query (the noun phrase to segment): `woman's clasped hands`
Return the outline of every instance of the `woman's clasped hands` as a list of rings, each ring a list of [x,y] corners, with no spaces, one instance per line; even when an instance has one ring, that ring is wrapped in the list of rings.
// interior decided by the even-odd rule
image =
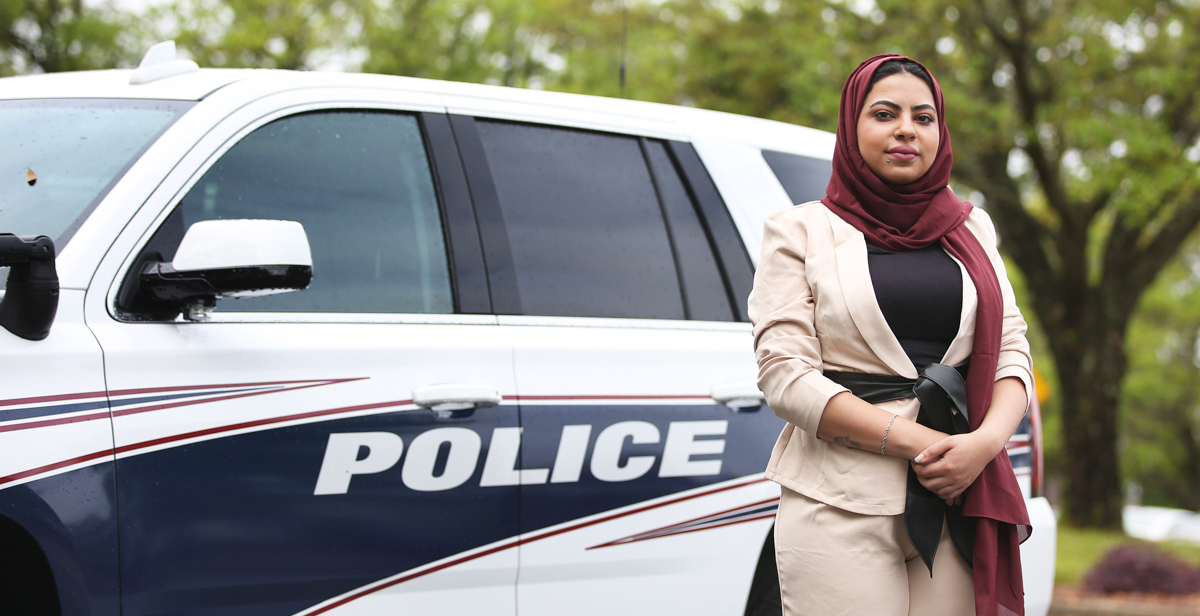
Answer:
[[[1004,448],[1004,442],[997,444],[996,438],[984,431],[947,436],[928,447],[910,462],[922,485],[949,504],[962,504],[962,495],[980,474],[984,468]]]

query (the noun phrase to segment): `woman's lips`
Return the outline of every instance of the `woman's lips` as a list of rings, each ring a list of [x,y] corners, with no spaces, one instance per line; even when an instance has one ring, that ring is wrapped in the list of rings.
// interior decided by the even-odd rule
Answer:
[[[904,161],[911,161],[918,157],[918,151],[914,148],[906,146],[898,146],[887,151],[887,154],[894,158]]]

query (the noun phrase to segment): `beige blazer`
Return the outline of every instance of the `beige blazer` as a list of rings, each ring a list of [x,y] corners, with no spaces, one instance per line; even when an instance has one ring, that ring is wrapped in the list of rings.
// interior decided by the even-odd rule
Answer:
[[[788,422],[774,447],[765,477],[808,497],[851,512],[873,515],[897,515],[904,511],[907,462],[899,458],[842,446],[815,437],[824,408],[832,396],[846,390],[822,375],[823,370],[891,374],[914,378],[919,375],[891,330],[878,305],[870,277],[864,236],[818,201],[775,212],[766,219],[761,255],[748,305],[759,368],[758,384],[772,410]],[[996,380],[1013,375],[1021,379],[1031,400],[1033,391],[1032,368],[1025,323],[1016,304],[1003,262],[996,249],[996,233],[986,212],[975,207],[965,224],[981,243],[997,272],[1004,303],[1004,321]],[[960,262],[963,284],[962,314],[958,332],[941,363],[957,366],[967,360],[972,348],[977,300],[975,286]],[[920,404],[912,398],[880,404],[880,408],[914,421]]]

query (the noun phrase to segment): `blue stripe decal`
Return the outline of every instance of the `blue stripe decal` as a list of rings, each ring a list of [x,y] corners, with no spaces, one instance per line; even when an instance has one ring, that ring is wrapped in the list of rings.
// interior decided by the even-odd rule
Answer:
[[[704,520],[693,525],[708,524],[714,524],[734,519],[762,514],[778,509],[778,503],[747,511],[742,511],[728,515]]]
[[[7,421],[33,418],[106,408],[108,404],[104,399],[99,401],[27,408],[0,411],[0,421]]]
[[[19,420],[51,416],[105,408],[109,407],[110,403],[104,399],[94,401],[4,410],[0,410],[0,422]],[[188,398],[193,398],[245,392],[271,388],[241,388],[239,389],[230,389],[210,390],[170,395],[152,396],[111,401],[111,407],[119,407]]]
[[[211,390],[180,394],[147,397],[118,400],[111,401],[111,405],[115,407],[128,406],[147,403],[172,400],[193,397],[201,397],[260,390],[265,389],[277,389],[281,390],[284,388],[258,388],[227,389],[217,390]]]

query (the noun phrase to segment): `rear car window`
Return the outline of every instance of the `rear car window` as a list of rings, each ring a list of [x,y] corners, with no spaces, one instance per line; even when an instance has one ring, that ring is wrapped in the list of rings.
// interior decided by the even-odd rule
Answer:
[[[820,199],[825,196],[828,183],[832,174],[832,161],[770,150],[762,150],[762,155],[788,194],[793,203],[798,204]]]
[[[680,278],[683,285],[688,319],[730,321],[734,319],[724,280],[714,255],[708,232],[698,216],[695,205],[683,178],[663,142],[646,140],[644,146],[646,157],[653,172],[655,183],[670,233]]]
[[[533,125],[480,120],[476,123],[491,172],[507,232],[523,314],[532,315],[666,319],[685,319],[685,309],[672,246],[651,175],[637,137]]]

